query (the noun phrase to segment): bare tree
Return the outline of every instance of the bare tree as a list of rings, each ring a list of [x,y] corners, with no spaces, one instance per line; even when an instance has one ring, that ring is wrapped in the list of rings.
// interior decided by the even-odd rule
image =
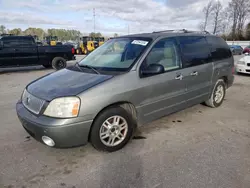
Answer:
[[[6,32],[6,27],[4,25],[0,25],[0,34],[5,34]]]
[[[209,19],[210,16],[213,8],[213,0],[210,0],[208,4],[203,8],[203,12],[205,16],[205,20],[204,21],[202,30],[204,30],[205,31],[207,27]]]
[[[249,14],[250,10],[250,0],[231,0],[231,2],[229,4],[229,11],[230,15],[232,18],[232,35],[233,39],[237,39],[235,38],[240,37],[243,35],[243,30],[246,19]]]
[[[250,0],[239,0],[239,7],[238,16],[237,29],[236,27],[237,34],[239,37],[243,36],[243,32],[244,26],[246,19],[249,14],[250,10]]]
[[[220,29],[221,29],[222,12],[222,10],[223,8],[221,3],[222,2],[218,1],[214,3],[212,9],[211,15],[213,16],[213,34],[216,34],[219,30]]]
[[[229,7],[227,7],[223,9],[221,13],[221,31],[223,34],[227,36],[230,32],[231,26],[231,20],[232,20],[231,16],[229,12]]]

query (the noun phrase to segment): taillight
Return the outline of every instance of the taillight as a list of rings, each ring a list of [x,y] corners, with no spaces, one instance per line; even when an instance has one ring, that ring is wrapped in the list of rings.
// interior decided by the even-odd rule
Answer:
[[[235,67],[233,65],[232,70],[232,74],[236,73],[235,72]]]
[[[72,54],[75,54],[75,50],[76,49],[72,48]]]

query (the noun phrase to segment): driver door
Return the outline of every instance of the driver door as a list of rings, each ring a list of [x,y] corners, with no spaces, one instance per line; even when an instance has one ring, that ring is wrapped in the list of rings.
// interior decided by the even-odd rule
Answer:
[[[184,108],[186,103],[187,95],[186,91],[187,85],[185,79],[186,75],[181,68],[181,60],[178,46],[175,38],[166,38],[162,39],[155,44],[145,59],[140,68],[141,69],[145,69],[151,64],[160,64],[164,66],[165,72],[161,74],[155,75],[148,77],[141,77],[140,83],[143,87],[140,89],[140,93],[144,93],[143,99],[137,110],[140,112],[137,114],[142,114],[140,118],[140,122],[145,123],[166,115],[174,112]]]

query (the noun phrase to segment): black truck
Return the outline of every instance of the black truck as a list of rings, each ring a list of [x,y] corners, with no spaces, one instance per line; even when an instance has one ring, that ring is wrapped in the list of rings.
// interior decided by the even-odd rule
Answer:
[[[66,67],[66,60],[74,60],[75,58],[74,53],[75,55],[75,49],[70,46],[65,45],[53,46],[45,46],[37,45],[33,37],[31,36],[11,36],[5,35],[0,37],[0,68],[6,67],[23,66],[38,65],[42,65],[46,68],[52,67],[58,70]]]

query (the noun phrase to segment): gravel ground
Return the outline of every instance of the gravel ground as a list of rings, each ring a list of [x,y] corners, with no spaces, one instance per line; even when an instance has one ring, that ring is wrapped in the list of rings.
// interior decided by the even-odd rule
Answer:
[[[17,118],[15,110],[15,104],[19,98],[24,87],[31,81],[52,71],[37,66],[32,68],[14,69],[7,69],[1,70],[0,77],[0,110],[1,127],[0,136],[0,187],[13,188],[96,188],[114,188],[144,187],[153,188],[231,188],[250,188],[250,182],[250,76],[236,75],[234,85],[228,91],[224,102],[221,107],[214,109],[201,105],[197,105],[182,111],[160,119],[140,128],[137,139],[133,139],[124,149],[114,153],[104,153],[96,151],[90,144],[80,147],[68,149],[58,149],[50,148],[30,138],[21,125]]]

